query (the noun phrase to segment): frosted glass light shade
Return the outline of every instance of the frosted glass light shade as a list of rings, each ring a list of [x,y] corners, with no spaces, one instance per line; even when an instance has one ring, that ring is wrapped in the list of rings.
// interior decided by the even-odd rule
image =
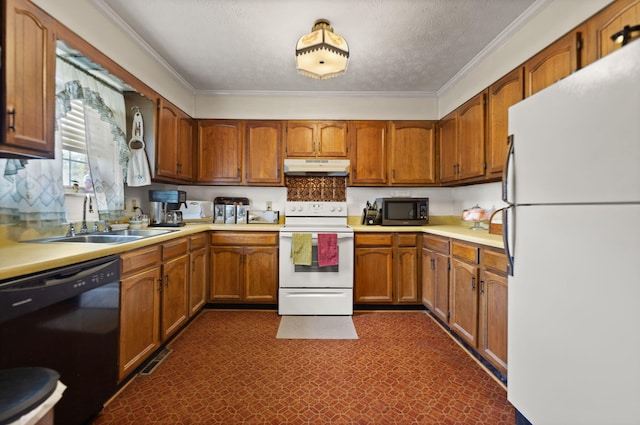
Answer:
[[[302,36],[298,41],[296,48],[296,66],[299,73],[308,77],[318,79],[326,79],[335,77],[344,74],[348,64],[349,52],[346,40],[333,32],[333,28],[329,25],[329,21],[320,19],[315,22],[311,33]]]

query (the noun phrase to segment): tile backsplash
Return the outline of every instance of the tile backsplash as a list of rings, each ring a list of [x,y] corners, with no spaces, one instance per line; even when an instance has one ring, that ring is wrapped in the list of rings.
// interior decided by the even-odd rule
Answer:
[[[287,176],[285,179],[285,184],[287,188],[287,201],[346,201],[347,177],[328,177],[312,176],[308,177],[304,176]]]

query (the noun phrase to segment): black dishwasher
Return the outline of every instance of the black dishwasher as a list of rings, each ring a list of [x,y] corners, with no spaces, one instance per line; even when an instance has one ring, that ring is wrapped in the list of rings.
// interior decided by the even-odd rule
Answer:
[[[73,425],[85,424],[100,412],[104,403],[116,392],[117,382],[120,294],[119,278],[120,262],[118,256],[109,256],[16,279],[0,282],[0,369],[20,367],[47,367],[60,373],[60,381],[68,387],[53,411],[55,424]]]

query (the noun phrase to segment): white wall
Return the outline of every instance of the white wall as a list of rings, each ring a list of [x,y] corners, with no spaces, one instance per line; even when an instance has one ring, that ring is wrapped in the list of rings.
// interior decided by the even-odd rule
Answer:
[[[398,95],[390,96],[369,96],[361,94],[348,95],[348,94],[303,95],[291,93],[271,95],[267,94],[249,95],[238,96],[233,94],[225,95],[197,95],[195,99],[196,118],[276,119],[320,119],[385,120],[397,119],[434,120],[438,119],[438,100],[435,95],[428,97],[402,96]]]

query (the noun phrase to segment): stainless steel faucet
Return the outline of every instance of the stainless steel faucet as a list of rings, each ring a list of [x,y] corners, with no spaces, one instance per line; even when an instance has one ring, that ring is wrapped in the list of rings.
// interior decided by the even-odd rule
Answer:
[[[86,219],[87,205],[87,200],[89,203],[89,212],[93,212],[92,202],[91,197],[88,193],[83,202],[83,208],[82,223],[80,231],[80,233],[88,233],[87,223]]]

